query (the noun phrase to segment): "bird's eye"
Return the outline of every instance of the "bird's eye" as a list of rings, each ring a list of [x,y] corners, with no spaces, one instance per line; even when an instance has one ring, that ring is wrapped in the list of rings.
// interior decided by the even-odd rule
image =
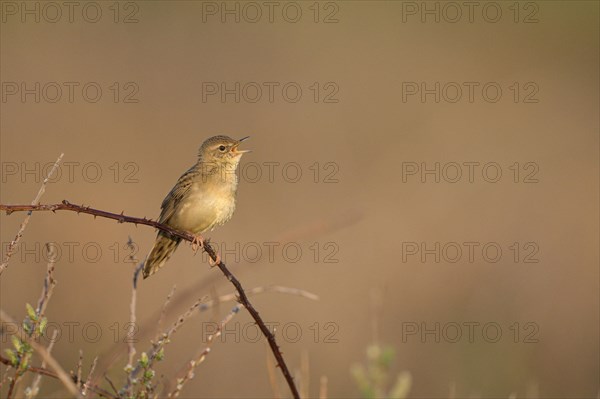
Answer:
[[[225,151],[226,147],[224,145],[220,145],[222,146],[219,146],[219,150],[222,152]]]

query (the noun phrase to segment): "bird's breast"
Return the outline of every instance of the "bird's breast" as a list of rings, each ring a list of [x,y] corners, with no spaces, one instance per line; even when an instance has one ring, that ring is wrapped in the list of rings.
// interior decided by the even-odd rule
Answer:
[[[188,196],[182,202],[177,212],[173,221],[179,228],[196,234],[200,234],[226,222],[231,218],[235,210],[236,203],[235,194],[235,190],[230,187],[219,187],[207,188],[209,187],[192,187]]]

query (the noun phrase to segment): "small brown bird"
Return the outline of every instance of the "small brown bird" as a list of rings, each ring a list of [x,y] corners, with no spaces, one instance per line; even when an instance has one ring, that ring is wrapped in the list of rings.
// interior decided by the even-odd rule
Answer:
[[[236,169],[243,154],[250,150],[239,150],[237,146],[248,137],[236,140],[226,136],[215,136],[206,140],[201,146],[199,150],[197,163],[181,176],[163,201],[159,221],[174,229],[188,232],[197,235],[201,234],[227,222],[233,215],[236,204],[236,195],[238,180]],[[159,231],[154,245],[146,259],[143,271],[144,278],[149,277],[161,268],[177,248],[181,239],[165,232]],[[193,247],[197,249],[200,239],[194,241]]]

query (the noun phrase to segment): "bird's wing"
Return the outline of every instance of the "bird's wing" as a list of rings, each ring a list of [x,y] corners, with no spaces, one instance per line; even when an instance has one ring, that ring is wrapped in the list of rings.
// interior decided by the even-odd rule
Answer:
[[[172,217],[181,201],[189,191],[193,183],[200,173],[195,166],[187,171],[180,177],[175,185],[162,202],[161,209],[161,213],[159,221],[161,223],[167,223],[170,218]]]

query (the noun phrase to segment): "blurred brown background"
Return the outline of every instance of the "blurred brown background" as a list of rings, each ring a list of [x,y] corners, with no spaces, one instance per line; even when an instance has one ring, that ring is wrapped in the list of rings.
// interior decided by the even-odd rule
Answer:
[[[273,285],[301,288],[320,295],[318,303],[292,295],[268,293],[251,298],[264,319],[280,325],[277,335],[288,364],[295,373],[307,359],[310,369],[301,377],[311,397],[318,397],[320,377],[327,376],[329,397],[360,397],[350,367],[365,362],[367,347],[375,341],[395,348],[390,387],[399,371],[411,372],[413,398],[480,397],[596,397],[599,391],[598,152],[598,8],[597,2],[475,2],[472,16],[461,2],[275,2],[271,22],[265,2],[124,2],[76,3],[72,16],[62,4],[2,2],[1,45],[1,118],[2,204],[31,203],[48,164],[65,152],[60,176],[47,187],[42,203],[68,201],[137,216],[158,217],[160,203],[177,179],[195,160],[198,146],[210,135],[252,136],[245,146],[254,151],[244,157],[236,214],[228,224],[206,235],[231,251],[223,256],[246,288]],[[129,235],[136,242],[140,261],[152,246],[154,230],[68,213],[35,213],[1,281],[1,308],[21,320],[27,303],[37,302],[45,274],[44,243],[50,241],[62,249],[56,272],[58,284],[47,315],[64,333],[53,351],[66,370],[74,368],[80,347],[84,351],[86,370],[95,355],[106,361],[115,346],[124,354],[132,271],[125,244]],[[263,340],[256,342],[245,311],[236,316],[181,396],[186,397],[273,397],[267,370],[268,349]],[[231,293],[234,288],[198,254],[183,244],[164,269],[138,286],[139,353],[148,350],[159,310],[173,284],[178,286],[167,324],[202,296]],[[216,311],[197,314],[174,336],[157,371],[167,380],[205,344],[206,323],[220,320],[233,306],[225,302]],[[1,215],[2,256],[26,214]],[[493,184],[482,177],[482,165],[496,162],[502,178]],[[44,379],[41,397],[64,397],[60,384]],[[433,169],[438,161],[441,176],[402,175],[412,166]],[[489,242],[503,250],[496,263],[485,259],[481,250]],[[114,382],[123,383],[124,356],[108,371]],[[481,331],[486,322],[502,328],[494,344]],[[406,253],[422,244],[433,250],[439,241],[439,256]],[[102,330],[95,343],[83,332],[91,321]],[[423,82],[439,94],[409,94]],[[406,335],[409,327],[436,329],[438,333]],[[454,162],[462,166],[462,178],[452,184]],[[471,183],[464,162],[478,162]],[[471,263],[465,242],[477,242]],[[454,247],[446,243],[456,243],[464,252],[454,263]],[[479,323],[470,342],[466,323]],[[454,325],[462,326],[462,336],[454,343]],[[269,242],[275,242],[272,262],[267,256]],[[289,394],[277,369],[281,392]],[[221,84],[234,92],[222,97]],[[286,340],[280,327],[291,326]],[[457,87],[463,96],[454,102]],[[255,262],[258,247],[264,256]],[[11,346],[3,336],[2,349]]]

